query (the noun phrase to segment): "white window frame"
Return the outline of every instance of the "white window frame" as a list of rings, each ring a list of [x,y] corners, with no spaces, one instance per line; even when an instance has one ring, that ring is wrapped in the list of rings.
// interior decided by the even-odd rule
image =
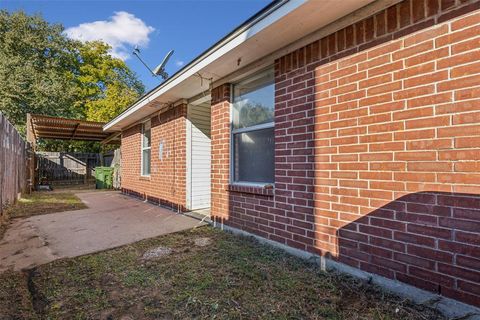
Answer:
[[[251,127],[241,128],[235,129],[233,120],[234,110],[234,87],[248,79],[254,80],[269,70],[273,69],[275,67],[271,66],[256,73],[240,80],[234,83],[230,84],[230,151],[230,169],[229,180],[231,185],[249,186],[258,187],[263,187],[271,185],[274,185],[275,181],[271,182],[257,182],[239,181],[235,181],[235,161],[234,154],[235,156],[234,138],[235,134],[243,133],[247,132],[251,132],[264,129],[273,128],[275,127],[275,123],[274,118],[271,122],[250,126]],[[275,166],[275,160],[273,164]]]
[[[143,177],[150,177],[151,173],[151,169],[152,155],[151,149],[152,141],[151,121],[149,118],[149,120],[142,122],[141,139],[141,146],[140,150],[141,154],[141,170],[140,175]],[[144,155],[143,155],[145,150],[150,150],[150,171],[148,174],[144,174],[144,163],[143,159]],[[145,127],[147,123],[149,124],[150,128],[150,146],[146,147],[144,145],[144,141]]]

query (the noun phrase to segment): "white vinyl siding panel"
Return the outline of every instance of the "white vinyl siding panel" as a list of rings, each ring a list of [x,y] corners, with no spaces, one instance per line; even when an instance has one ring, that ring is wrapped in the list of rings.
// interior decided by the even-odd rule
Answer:
[[[211,122],[210,113],[210,103],[206,103],[201,105],[189,106],[188,113],[188,117],[191,123],[190,130],[190,161],[189,165],[190,183],[189,185],[190,189],[186,194],[190,194],[190,209],[193,210],[201,209],[210,207],[211,181],[211,143],[210,126]]]

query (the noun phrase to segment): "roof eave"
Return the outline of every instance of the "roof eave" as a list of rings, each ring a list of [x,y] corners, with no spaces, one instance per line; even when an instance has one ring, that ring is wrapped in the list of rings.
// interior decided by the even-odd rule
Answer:
[[[104,125],[103,130],[108,131],[126,115],[137,107],[146,102],[148,103],[152,97],[154,95],[170,84],[176,79],[185,74],[207,57],[220,48],[224,46],[230,41],[246,30],[250,28],[264,18],[288,2],[299,2],[299,4],[303,3],[306,0],[275,0],[244,22],[238,27],[224,37],[202,53],[174,74],[164,82],[151,90],[139,99],[128,108]]]

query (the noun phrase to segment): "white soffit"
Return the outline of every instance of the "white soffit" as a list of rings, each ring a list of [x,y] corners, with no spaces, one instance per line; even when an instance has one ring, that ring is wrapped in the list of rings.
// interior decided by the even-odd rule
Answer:
[[[203,54],[170,78],[163,84],[154,89],[128,109],[104,126],[104,130],[110,132],[122,130],[156,111],[166,103],[172,103],[180,99],[189,98],[209,89],[209,82],[205,80],[201,81],[199,74],[206,78],[211,78],[214,82],[264,57],[358,9],[374,1],[373,0],[290,0],[280,3],[265,16],[260,18],[249,27],[236,33],[222,41],[209,51]]]

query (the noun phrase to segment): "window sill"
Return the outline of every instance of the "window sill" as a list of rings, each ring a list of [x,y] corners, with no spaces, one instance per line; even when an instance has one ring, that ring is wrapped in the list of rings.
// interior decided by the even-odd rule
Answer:
[[[141,176],[140,175],[139,180],[146,181],[150,181],[150,176]]]
[[[229,184],[227,189],[231,192],[254,194],[266,196],[273,196],[274,194],[274,189],[273,185],[258,186],[254,186],[245,184]]]

